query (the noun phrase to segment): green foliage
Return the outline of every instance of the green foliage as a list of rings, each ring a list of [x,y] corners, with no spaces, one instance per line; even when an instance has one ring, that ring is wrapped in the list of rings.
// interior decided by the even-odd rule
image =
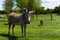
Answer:
[[[56,13],[60,15],[60,6],[58,6],[54,8],[54,13]]]
[[[34,7],[33,5],[34,9],[38,10],[39,8],[40,10],[41,4],[41,0],[35,0]]]
[[[50,9],[48,7],[46,11],[48,13],[50,13]]]
[[[41,0],[6,0],[4,1],[4,5],[3,6],[4,6],[4,9],[6,13],[9,14],[11,12],[11,10],[16,10],[15,8],[13,9],[13,7],[15,7],[16,6],[16,8],[18,8],[18,10],[17,10],[18,11],[18,10],[22,10],[23,11],[23,8],[28,8],[32,10],[34,10],[39,12],[40,9],[41,9]],[[17,5],[17,6],[16,5]]]
[[[28,5],[28,0],[16,0],[17,4],[18,7],[21,8],[26,8]]]
[[[5,14],[5,11],[0,11],[0,14]]]
[[[22,9],[25,8],[36,9],[38,9],[41,5],[40,6],[41,2],[40,1],[42,0],[16,0],[17,4],[18,7]]]
[[[11,11],[13,7],[13,0],[5,0],[4,3],[3,8],[4,6],[5,13],[8,15]]]

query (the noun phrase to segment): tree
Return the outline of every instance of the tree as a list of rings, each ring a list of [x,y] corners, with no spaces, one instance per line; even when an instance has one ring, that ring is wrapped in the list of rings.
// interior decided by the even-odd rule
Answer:
[[[41,1],[40,3],[41,0],[16,0],[17,6],[22,9],[25,8],[36,9],[40,7],[41,5],[40,6]]]
[[[4,3],[4,5],[3,6],[5,11],[8,17],[8,14],[12,11],[13,5],[13,0],[5,0]]]
[[[60,5],[58,6],[56,6],[53,11],[55,12],[53,13],[58,13],[56,14],[60,15]]]
[[[23,10],[24,7],[25,9],[28,5],[28,0],[15,0],[17,5],[18,8],[19,6],[19,9]]]

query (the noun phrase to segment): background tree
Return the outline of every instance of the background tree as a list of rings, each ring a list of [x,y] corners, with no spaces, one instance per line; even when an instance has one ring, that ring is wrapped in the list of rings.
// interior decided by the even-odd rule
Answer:
[[[17,6],[21,9],[25,8],[36,9],[40,7],[41,6],[40,3],[41,0],[16,0]]]
[[[19,6],[19,9],[23,10],[24,7],[25,9],[28,5],[28,0],[15,0],[17,5],[18,8]]]
[[[53,11],[53,12],[58,14],[59,16],[60,14],[60,5],[58,6],[56,6]]]
[[[4,7],[5,12],[7,15],[8,17],[8,14],[12,11],[13,5],[13,0],[5,0],[4,3],[3,7]]]

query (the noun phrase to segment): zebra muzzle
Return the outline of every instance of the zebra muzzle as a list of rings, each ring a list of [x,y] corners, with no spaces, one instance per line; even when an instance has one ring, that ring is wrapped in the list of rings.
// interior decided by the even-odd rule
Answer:
[[[30,22],[27,23],[30,24]]]

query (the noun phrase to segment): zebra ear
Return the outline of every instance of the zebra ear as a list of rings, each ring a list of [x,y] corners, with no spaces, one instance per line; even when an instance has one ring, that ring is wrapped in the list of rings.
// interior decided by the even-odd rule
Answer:
[[[35,11],[29,11],[29,13],[33,13]]]
[[[28,12],[30,13],[34,13],[36,11],[34,10],[30,11]]]

